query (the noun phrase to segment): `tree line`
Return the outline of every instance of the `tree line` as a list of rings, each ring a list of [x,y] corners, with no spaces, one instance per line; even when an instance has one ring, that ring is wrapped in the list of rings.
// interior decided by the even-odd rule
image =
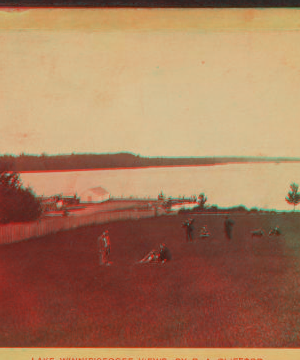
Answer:
[[[275,162],[300,161],[300,159],[283,158],[255,157],[144,157],[129,153],[103,154],[75,154],[49,155],[45,154],[37,155],[22,154],[17,156],[11,155],[4,155],[0,156],[0,171],[12,171],[16,172],[29,171],[65,170],[113,168],[129,168],[159,166],[177,166],[200,165],[209,165],[235,163],[258,162]]]

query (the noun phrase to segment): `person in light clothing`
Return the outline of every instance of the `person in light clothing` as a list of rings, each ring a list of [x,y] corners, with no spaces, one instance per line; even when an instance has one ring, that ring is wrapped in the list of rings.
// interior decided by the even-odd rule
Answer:
[[[206,225],[202,226],[204,227],[201,227],[199,235],[200,239],[209,237],[210,235],[209,231],[208,230]]]
[[[111,249],[110,242],[110,238],[107,230],[105,231],[104,231],[102,235],[98,237],[98,241],[99,257],[99,261],[100,265],[109,265],[112,263],[110,262],[109,261],[109,257]]]
[[[137,262],[138,263],[140,264],[151,263],[163,264],[171,260],[172,256],[170,251],[166,246],[164,243],[160,245],[159,250],[155,250],[155,249],[149,252],[144,258]]]

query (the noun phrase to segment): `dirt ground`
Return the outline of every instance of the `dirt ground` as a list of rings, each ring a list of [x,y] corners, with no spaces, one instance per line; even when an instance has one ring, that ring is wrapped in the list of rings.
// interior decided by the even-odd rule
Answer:
[[[224,233],[224,215],[195,215],[194,241],[186,244],[184,229],[181,225],[186,216],[163,216],[154,218],[119,222],[58,233],[54,235],[13,244],[0,246],[0,302],[0,347],[275,347],[300,347],[300,251],[300,216],[292,213],[287,215],[231,215],[235,222],[232,241],[227,240]],[[172,252],[172,261],[163,265],[135,265],[136,261],[163,241]],[[105,229],[109,229],[112,245],[111,266],[100,267],[96,242],[97,236]],[[284,234],[278,237],[251,238],[250,231],[259,228],[268,229],[278,224]],[[206,225],[211,233],[211,238],[199,240],[197,235],[201,225]]]

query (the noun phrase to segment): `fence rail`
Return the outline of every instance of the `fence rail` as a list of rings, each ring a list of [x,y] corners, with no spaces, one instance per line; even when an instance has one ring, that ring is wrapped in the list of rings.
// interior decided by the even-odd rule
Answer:
[[[0,244],[7,244],[29,239],[32,238],[39,237],[55,233],[60,231],[78,228],[84,226],[97,224],[101,224],[109,222],[130,219],[137,219],[151,217],[161,215],[163,211],[157,211],[154,209],[128,209],[123,210],[103,212],[80,216],[73,216],[48,219],[41,219],[38,221],[27,223],[8,224],[0,226]]]

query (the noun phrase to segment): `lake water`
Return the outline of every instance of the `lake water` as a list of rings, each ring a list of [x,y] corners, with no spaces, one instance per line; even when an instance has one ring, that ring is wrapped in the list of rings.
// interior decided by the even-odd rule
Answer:
[[[215,204],[222,207],[229,206],[244,205],[249,208],[256,207],[268,209],[291,210],[292,206],[288,205],[285,200],[291,182],[300,183],[300,163],[257,163],[183,167],[170,167],[135,169],[75,171],[57,172],[43,172],[21,173],[21,178],[25,186],[31,186],[36,194],[48,196],[61,193],[68,195],[80,194],[90,188],[100,186],[104,188],[114,197],[122,197],[156,198],[161,191],[168,197],[189,196],[205,193],[208,198],[209,205]]]

